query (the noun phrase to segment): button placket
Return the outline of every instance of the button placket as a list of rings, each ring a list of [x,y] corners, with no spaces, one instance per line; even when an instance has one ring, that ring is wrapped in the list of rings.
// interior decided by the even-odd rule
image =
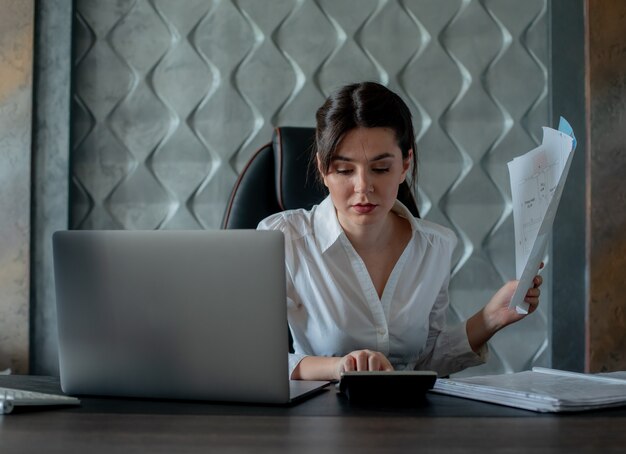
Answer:
[[[383,312],[385,323],[384,331],[380,328],[378,333],[379,345],[384,341],[385,351],[388,356],[390,349],[389,329],[388,322],[390,319],[391,303],[398,283],[399,277],[404,266],[413,244],[413,239],[411,239],[403,251],[397,262],[396,262],[383,291],[382,297],[380,301]]]
[[[376,331],[378,351],[386,355],[389,355],[389,333],[386,312],[377,293],[366,267],[363,261],[345,235],[340,236],[342,244],[348,253],[352,267],[357,277],[362,291],[371,313]]]

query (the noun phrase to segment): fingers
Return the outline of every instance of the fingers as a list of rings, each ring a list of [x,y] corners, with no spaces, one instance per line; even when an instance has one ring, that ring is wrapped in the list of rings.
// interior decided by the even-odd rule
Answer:
[[[392,365],[389,361],[385,356],[381,354],[383,361],[381,365],[381,369],[379,370],[388,371],[393,371],[394,369]]]
[[[540,292],[539,289],[529,289],[529,290],[524,299],[524,301],[532,305],[538,305],[539,301]]]
[[[368,358],[368,366],[367,370],[372,371],[376,371],[380,370],[380,367],[381,363],[380,358],[376,355],[369,355]]]
[[[341,371],[355,371],[356,369],[356,362],[355,360],[352,356],[348,355],[342,359],[341,364]]]
[[[539,303],[539,300],[537,299],[532,299],[526,298],[525,301],[526,302],[529,304],[528,313],[529,314],[533,313],[538,307]]]
[[[392,371],[393,367],[386,357],[382,353],[378,352],[370,352],[374,354],[369,355],[369,371]]]
[[[525,297],[524,301],[529,304],[529,308],[528,312],[531,313],[536,310],[539,304],[539,299],[541,292],[540,287],[543,281],[541,276],[535,276],[533,283],[533,287],[529,289]]]
[[[393,367],[387,358],[382,353],[369,350],[357,350],[359,351],[354,351],[343,357],[341,361],[341,371],[392,371]]]
[[[541,293],[541,290],[538,288],[534,287],[529,289],[525,297],[527,299],[534,299],[532,298],[538,299]]]
[[[368,359],[368,354],[364,351],[360,351],[355,354],[354,356],[356,361],[357,368],[355,369],[358,371],[367,371],[368,369],[368,363],[369,363]]]

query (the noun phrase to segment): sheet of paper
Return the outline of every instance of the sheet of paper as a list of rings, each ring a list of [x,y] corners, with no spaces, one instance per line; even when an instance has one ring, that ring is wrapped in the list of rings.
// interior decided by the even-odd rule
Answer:
[[[581,374],[542,368],[533,368],[533,370],[509,374],[450,379],[438,379],[433,389],[435,392],[543,412],[578,411],[613,407],[626,405],[626,380],[619,380],[613,373],[609,377],[590,374]]]
[[[523,301],[525,294],[532,285],[532,280],[539,269],[540,264],[544,257],[554,218],[569,169],[575,146],[575,140],[570,125],[562,118],[559,131],[544,126],[542,145],[508,163],[510,177],[512,196],[516,253],[516,276],[520,282],[516,291],[511,300],[510,307],[515,309],[520,313],[528,313],[528,304]]]

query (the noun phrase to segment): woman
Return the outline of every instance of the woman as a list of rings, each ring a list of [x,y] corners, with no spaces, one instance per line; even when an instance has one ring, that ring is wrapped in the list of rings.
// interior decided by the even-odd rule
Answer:
[[[346,86],[330,96],[317,112],[315,162],[321,182],[328,188],[329,196],[309,211],[291,210],[270,216],[259,224],[259,229],[276,229],[284,232],[288,286],[288,318],[294,341],[295,354],[290,354],[290,378],[311,380],[339,379],[342,371],[359,370],[428,369],[446,375],[484,362],[487,351],[486,343],[498,330],[525,317],[507,307],[517,285],[516,280],[505,284],[481,310],[458,327],[446,327],[451,259],[457,239],[451,230],[424,220],[414,218],[406,207],[396,200],[399,188],[405,185],[410,169],[414,183],[417,169],[415,141],[410,111],[401,98],[380,84],[367,82]],[[532,312],[538,307],[542,279],[537,275],[525,298]]]

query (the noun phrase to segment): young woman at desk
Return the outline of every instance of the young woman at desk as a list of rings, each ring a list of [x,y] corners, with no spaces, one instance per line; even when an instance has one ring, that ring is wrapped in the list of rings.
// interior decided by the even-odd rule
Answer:
[[[459,326],[446,326],[451,258],[457,240],[452,230],[412,216],[409,210],[395,199],[411,168],[412,182],[416,179],[417,163],[414,133],[409,109],[399,96],[377,83],[361,83],[346,86],[330,96],[317,112],[315,159],[320,179],[329,190],[329,197],[310,210],[291,210],[268,217],[259,224],[259,229],[278,229],[285,234],[288,287],[288,318],[294,341],[295,354],[289,354],[290,378],[313,380],[338,379],[342,371],[421,369],[435,370],[441,376],[484,362],[487,342],[498,330],[525,317],[507,308],[518,281],[507,282],[481,310]],[[537,275],[525,298],[532,312],[538,307],[542,278]]]

